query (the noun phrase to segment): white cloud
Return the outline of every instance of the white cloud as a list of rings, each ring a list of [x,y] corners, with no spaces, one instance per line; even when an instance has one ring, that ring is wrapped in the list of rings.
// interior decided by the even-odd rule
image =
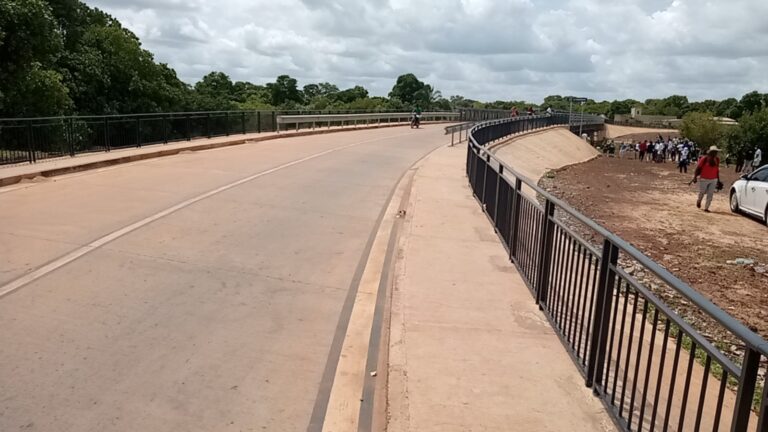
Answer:
[[[211,70],[224,71],[237,80],[268,82],[284,72],[298,78],[301,84],[328,80],[342,87],[363,84],[375,95],[386,95],[399,74],[413,72],[448,95],[455,94],[482,100],[513,99],[540,100],[548,94],[577,94],[595,98],[650,98],[683,93],[694,99],[737,97],[751,90],[768,90],[768,0],[731,0],[727,3],[701,0],[467,0],[271,0],[85,0],[90,4],[106,10],[137,34],[157,59],[174,67],[182,79],[192,83]]]

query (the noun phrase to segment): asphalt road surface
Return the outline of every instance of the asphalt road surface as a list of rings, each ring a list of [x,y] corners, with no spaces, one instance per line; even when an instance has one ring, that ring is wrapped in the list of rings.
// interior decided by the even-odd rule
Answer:
[[[0,192],[0,431],[298,431],[307,430],[344,302],[378,219],[401,175],[418,159],[445,142],[441,125],[427,125],[424,129],[394,128],[285,139],[168,157],[71,175]]]

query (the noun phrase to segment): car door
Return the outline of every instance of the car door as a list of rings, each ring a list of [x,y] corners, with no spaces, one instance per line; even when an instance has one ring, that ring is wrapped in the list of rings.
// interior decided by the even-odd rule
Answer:
[[[752,208],[753,211],[760,216],[765,217],[765,212],[768,207],[768,167],[764,167],[753,174],[749,185],[749,189]]]
[[[762,215],[762,209],[758,209],[758,205],[757,201],[758,191],[761,182],[759,180],[766,172],[765,168],[749,174],[745,182],[742,198],[742,208],[748,212]]]

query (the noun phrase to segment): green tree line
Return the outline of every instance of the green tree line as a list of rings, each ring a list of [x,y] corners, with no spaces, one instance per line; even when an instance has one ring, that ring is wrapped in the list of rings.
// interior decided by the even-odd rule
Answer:
[[[298,87],[297,80],[286,75],[280,76],[273,83],[255,84],[244,81],[233,82],[224,72],[211,72],[193,86],[184,83],[168,65],[156,62],[152,54],[143,48],[138,38],[113,17],[78,0],[0,0],[0,117],[29,117],[77,114],[88,115],[243,109],[336,109],[341,110],[410,109],[417,105],[425,109],[451,109],[450,103],[437,91],[411,74],[402,75],[395,84],[389,98],[371,97],[366,89],[360,86],[347,89],[325,82]]]
[[[713,145],[724,148],[726,157],[732,162],[751,159],[756,149],[760,148],[763,154],[768,154],[768,99],[761,104],[757,104],[744,111],[738,119],[738,125],[724,125],[715,120],[712,112],[690,112],[683,116],[681,127],[681,132],[687,137],[693,139],[703,150]]]
[[[234,81],[223,72],[211,72],[193,85],[185,84],[168,65],[156,62],[152,54],[143,48],[138,38],[111,16],[78,0],[0,0],[0,117],[33,117],[37,116],[123,114],[180,111],[232,110],[237,109],[322,110],[408,110],[418,105],[423,109],[444,110],[470,108],[510,110],[513,106],[521,110],[529,106],[539,109],[569,109],[569,97],[557,95],[547,96],[541,104],[517,100],[483,102],[455,95],[446,98],[437,90],[410,73],[399,77],[387,97],[371,96],[363,86],[342,89],[329,82],[310,83],[300,87],[296,79],[286,75],[278,76],[274,82],[257,84],[245,81]],[[588,99],[584,106],[585,112],[605,115],[628,114],[633,107],[641,107],[644,113],[682,117],[691,112],[708,112],[714,115],[740,119],[768,103],[768,95],[752,91],[740,99],[710,100],[691,103],[686,96],[674,95],[663,99],[598,101]]]

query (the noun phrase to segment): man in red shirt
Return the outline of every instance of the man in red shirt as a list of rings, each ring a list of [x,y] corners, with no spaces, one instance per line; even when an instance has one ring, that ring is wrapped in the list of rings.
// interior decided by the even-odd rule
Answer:
[[[701,208],[702,199],[706,195],[706,201],[704,211],[708,212],[716,189],[720,183],[719,174],[719,170],[720,160],[717,155],[720,150],[715,146],[709,148],[707,155],[699,159],[693,178],[692,183],[699,183],[699,193],[697,201],[697,207]]]
[[[640,161],[644,161],[646,152],[648,147],[647,140],[643,141],[639,144],[639,155]]]

